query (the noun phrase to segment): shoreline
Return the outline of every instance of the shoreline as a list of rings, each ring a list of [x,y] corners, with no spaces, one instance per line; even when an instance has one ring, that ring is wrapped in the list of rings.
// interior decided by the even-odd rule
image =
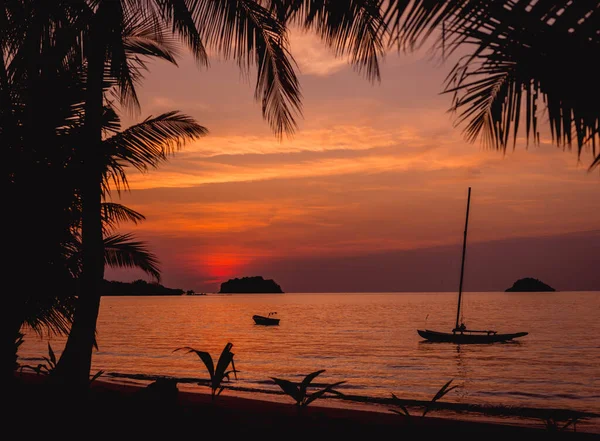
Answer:
[[[398,399],[406,407],[414,418],[418,418],[426,405],[430,409],[428,415],[446,419],[508,425],[530,428],[544,428],[544,421],[553,418],[559,422],[579,417],[576,430],[600,434],[600,414],[585,411],[551,408],[535,408],[519,406],[507,406],[459,403],[442,401],[435,403],[428,401],[409,399]],[[397,404],[390,398],[346,394],[344,397],[327,395],[314,402],[311,407],[337,408],[396,415],[391,409],[400,410]],[[169,378],[175,380],[180,391],[195,394],[207,394],[208,385],[198,385],[198,379],[145,375],[135,375],[111,373],[103,377],[103,381],[137,387],[143,387],[160,378]],[[294,404],[292,398],[281,391],[241,387],[225,383],[223,395],[277,403],[284,405]],[[595,422],[590,425],[592,418]]]
[[[543,426],[542,422],[537,426],[485,421],[479,417],[474,420],[429,415],[408,417],[389,412],[321,405],[316,401],[306,407],[296,407],[291,398],[289,403],[272,401],[254,397],[228,394],[227,389],[212,402],[209,392],[182,390],[172,383],[162,390],[155,387],[124,383],[97,379],[91,385],[85,408],[70,409],[80,415],[77,419],[80,425],[93,424],[87,418],[103,422],[102,431],[130,432],[137,435],[144,433],[153,434],[159,431],[185,436],[204,430],[203,425],[214,427],[226,427],[228,435],[235,436],[275,430],[293,435],[294,439],[307,438],[316,439],[345,438],[358,436],[373,440],[375,436],[388,437],[392,434],[431,438],[456,435],[463,439],[502,438],[513,436],[523,439],[566,439],[587,440],[598,439],[600,434],[573,430],[573,425],[564,431],[553,431]],[[17,380],[18,411],[15,417],[30,416],[32,420],[54,421],[69,408],[69,403],[59,399],[61,405],[56,407],[57,415],[47,409],[47,404],[56,401],[57,395],[44,388],[46,376],[33,373],[21,373],[16,376]],[[27,417],[22,423],[27,424]]]

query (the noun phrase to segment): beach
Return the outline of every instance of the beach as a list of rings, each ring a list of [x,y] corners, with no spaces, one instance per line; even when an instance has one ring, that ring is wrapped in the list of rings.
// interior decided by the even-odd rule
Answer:
[[[93,381],[84,399],[72,403],[61,390],[49,386],[45,375],[21,373],[16,376],[13,395],[9,394],[11,404],[7,419],[28,439],[60,433],[62,439],[114,439],[147,437],[237,439],[241,436],[254,438],[263,436],[284,439],[377,439],[381,438],[416,439],[434,439],[447,438],[467,440],[496,439],[565,439],[590,440],[600,438],[597,434],[573,431],[572,427],[562,431],[513,425],[465,421],[433,417],[407,417],[390,413],[319,407],[316,402],[306,407],[231,396],[221,394],[212,402],[210,394],[179,391],[175,383],[153,384],[144,387],[97,380]]]

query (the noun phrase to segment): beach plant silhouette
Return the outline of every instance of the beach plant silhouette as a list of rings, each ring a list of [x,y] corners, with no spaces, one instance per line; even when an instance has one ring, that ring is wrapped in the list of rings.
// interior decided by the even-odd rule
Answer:
[[[458,387],[457,385],[451,386],[450,385],[454,379],[451,379],[441,387],[435,395],[424,407],[423,414],[422,412],[421,417],[425,417],[427,413],[431,410],[433,404],[436,402],[452,390]],[[393,412],[410,418],[412,416],[405,405],[404,406],[404,401],[399,398],[392,392],[392,400],[395,405],[400,408],[400,410],[394,409],[388,409]]]
[[[582,418],[577,416],[566,419],[566,421],[557,419],[558,418],[550,417],[544,418],[544,424],[547,430],[554,433],[559,432],[565,432],[571,425],[573,428],[573,432],[576,432],[576,425]]]
[[[48,356],[42,357],[45,363],[39,363],[37,366],[25,365],[20,366],[20,370],[27,369],[33,370],[38,374],[49,374],[53,371],[56,366],[57,359],[53,350],[49,342],[48,344]]]
[[[14,354],[13,358],[14,362],[14,366],[15,370],[19,369],[20,365],[18,361],[18,353],[19,347],[23,344],[24,340],[24,334],[20,332],[19,331],[15,337],[14,350]]]
[[[49,375],[53,372],[56,367],[57,363],[57,359],[55,353],[51,346],[48,342],[48,356],[42,357],[45,363],[40,363],[36,366],[26,365],[21,365],[19,369],[23,372],[23,369],[28,369],[32,370],[38,374]],[[99,377],[104,374],[104,370],[100,370],[94,375],[90,378],[89,382],[91,383]],[[21,340],[20,345],[22,342],[22,338]]]
[[[225,345],[215,367],[212,357],[208,352],[200,351],[190,347],[181,347],[174,350],[173,352],[182,350],[188,353],[194,353],[199,357],[206,367],[210,377],[209,385],[211,389],[211,401],[214,402],[217,396],[219,396],[225,387],[223,383],[225,380],[229,381],[232,373],[237,380],[237,371],[234,364],[234,355],[231,351],[233,344],[229,342]],[[206,383],[197,383],[200,385],[204,385]],[[230,365],[232,370],[228,370]]]
[[[327,393],[331,393],[342,397],[344,394],[334,389],[336,387],[346,382],[347,381],[342,381],[327,385],[321,389],[309,394],[308,389],[314,379],[325,371],[324,369],[309,373],[300,383],[293,382],[288,380],[272,377],[271,378],[283,391],[286,394],[293,398],[295,401],[296,406],[305,407],[317,399],[322,397]]]

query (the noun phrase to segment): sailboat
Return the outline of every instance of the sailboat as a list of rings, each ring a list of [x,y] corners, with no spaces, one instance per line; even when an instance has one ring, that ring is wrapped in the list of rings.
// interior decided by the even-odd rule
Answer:
[[[468,187],[468,193],[466,215],[463,243],[461,268],[457,308],[456,321],[454,329],[450,332],[443,332],[428,330],[417,330],[418,334],[429,342],[447,342],[461,344],[506,342],[521,337],[528,335],[528,332],[500,333],[494,330],[476,330],[468,329],[461,319],[460,314],[461,310],[462,292],[464,269],[466,245],[468,223],[471,193],[471,187]]]

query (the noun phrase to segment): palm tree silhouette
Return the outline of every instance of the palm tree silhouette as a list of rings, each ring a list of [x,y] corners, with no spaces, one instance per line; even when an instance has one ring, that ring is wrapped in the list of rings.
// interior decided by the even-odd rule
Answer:
[[[144,171],[150,166],[156,167],[166,159],[165,152],[170,148],[176,147],[186,135],[191,138],[204,135],[207,130],[190,118],[177,112],[169,112],[154,118],[149,118],[123,131],[118,131],[120,121],[110,107],[106,113],[111,117],[104,123],[115,133],[103,141],[104,165],[103,200],[109,195],[111,183],[121,190],[128,188],[124,168],[129,165]],[[72,282],[61,287],[63,291],[59,294],[31,298],[27,301],[21,323],[41,335],[45,332],[53,334],[66,335],[72,325],[73,314],[75,310],[75,283],[82,273],[81,254],[81,205],[77,199],[69,211],[72,217],[70,237],[63,243],[63,254]],[[159,282],[160,272],[156,256],[150,252],[144,243],[136,240],[132,234],[116,234],[115,230],[122,221],[138,223],[146,219],[143,215],[120,204],[104,201],[102,205],[102,221],[105,264],[112,267],[120,267],[139,268]]]
[[[380,29],[382,21],[377,1],[321,2],[227,0],[186,3],[174,0],[136,1],[81,0],[45,3],[23,0],[3,5],[0,20],[3,24],[0,37],[3,53],[8,55],[0,69],[2,112],[0,117],[9,119],[14,106],[11,89],[20,89],[25,99],[19,102],[27,109],[22,121],[29,121],[28,127],[43,127],[35,135],[28,133],[29,144],[49,145],[48,151],[57,153],[58,163],[67,153],[55,145],[56,132],[69,123],[69,110],[76,110],[84,122],[78,133],[77,151],[68,152],[79,161],[80,167],[70,176],[62,169],[58,174],[67,189],[54,193],[69,196],[60,204],[54,204],[60,197],[39,199],[50,201],[58,213],[68,212],[74,192],[68,186],[73,183],[82,208],[82,248],[80,296],[68,342],[55,372],[57,377],[75,384],[87,384],[99,302],[99,287],[104,272],[102,227],[103,155],[101,150],[105,97],[108,89],[115,90],[122,105],[135,109],[138,104],[134,89],[146,66],[143,60],[155,56],[175,63],[170,35],[176,35],[192,52],[200,65],[209,65],[205,47],[236,61],[243,72],[248,73],[251,65],[257,68],[255,96],[261,104],[263,116],[278,137],[295,132],[297,116],[301,115],[301,95],[288,45],[286,24],[294,23],[315,31],[340,55],[347,54],[356,68],[365,71],[370,79],[379,78],[378,59],[382,52]],[[81,99],[69,101],[62,113],[55,111],[60,98],[76,84]],[[2,135],[17,143],[21,136],[3,130]],[[72,80],[56,88],[55,79],[70,76]],[[17,147],[14,151],[15,164],[31,164],[22,160]],[[45,120],[48,114],[59,114],[63,119]],[[21,186],[15,196],[29,193]],[[55,223],[67,230],[68,221]],[[45,260],[41,259],[36,268],[44,268]],[[47,246],[63,242],[53,240]]]
[[[86,91],[83,136],[87,144],[82,162],[86,170],[83,174],[85,180],[81,187],[83,214],[82,233],[83,239],[83,270],[81,280],[82,292],[66,348],[55,370],[56,377],[77,385],[87,385],[91,358],[92,343],[99,307],[99,284],[103,278],[101,222],[99,218],[101,199],[101,178],[99,146],[101,142],[101,110],[104,93],[103,85],[107,81],[114,81],[123,104],[136,104],[135,91],[136,70],[128,62],[128,52],[132,47],[124,44],[123,37],[134,16],[143,18],[144,22],[134,24],[146,32],[146,37],[155,41],[154,45],[133,48],[144,56],[158,56],[169,60],[167,51],[157,51],[165,24],[174,29],[189,46],[200,63],[206,62],[204,41],[225,56],[235,59],[244,72],[252,64],[256,64],[258,71],[255,96],[261,101],[264,117],[278,136],[294,133],[295,115],[301,112],[299,87],[287,46],[287,30],[271,10],[265,8],[257,1],[196,2],[189,9],[179,1],[157,1],[154,9],[149,2],[118,2],[100,1],[90,15],[88,10],[83,42],[85,59]],[[354,14],[346,14],[343,21],[333,20],[321,24],[331,42],[342,41],[356,37],[362,41],[377,37],[352,28]],[[358,65],[375,65],[365,55],[368,51],[356,51],[355,46],[338,46],[339,52],[352,50],[361,56],[354,61]],[[368,21],[369,11],[378,9],[369,8],[360,16],[363,23]],[[137,69],[144,68],[136,56]],[[300,14],[301,8],[289,17]],[[374,2],[365,1],[369,6]]]
[[[589,166],[590,171],[600,164],[600,153],[595,149],[600,137],[600,83],[597,79],[595,63],[600,53],[600,2],[575,2],[567,0],[533,2],[520,0],[502,2],[485,0],[455,0],[435,2],[410,2],[406,0],[390,0],[384,19],[391,35],[390,42],[400,50],[409,50],[420,46],[434,34],[434,49],[446,57],[459,48],[467,48],[471,51],[456,62],[444,87],[444,92],[453,94],[451,109],[456,115],[456,125],[464,125],[465,138],[472,142],[479,138],[488,147],[505,151],[511,143],[515,147],[518,130],[524,124],[527,141],[539,142],[539,120],[544,110],[547,114],[552,140],[557,146],[570,149],[575,143],[579,159],[584,149],[591,149],[593,159]]]

